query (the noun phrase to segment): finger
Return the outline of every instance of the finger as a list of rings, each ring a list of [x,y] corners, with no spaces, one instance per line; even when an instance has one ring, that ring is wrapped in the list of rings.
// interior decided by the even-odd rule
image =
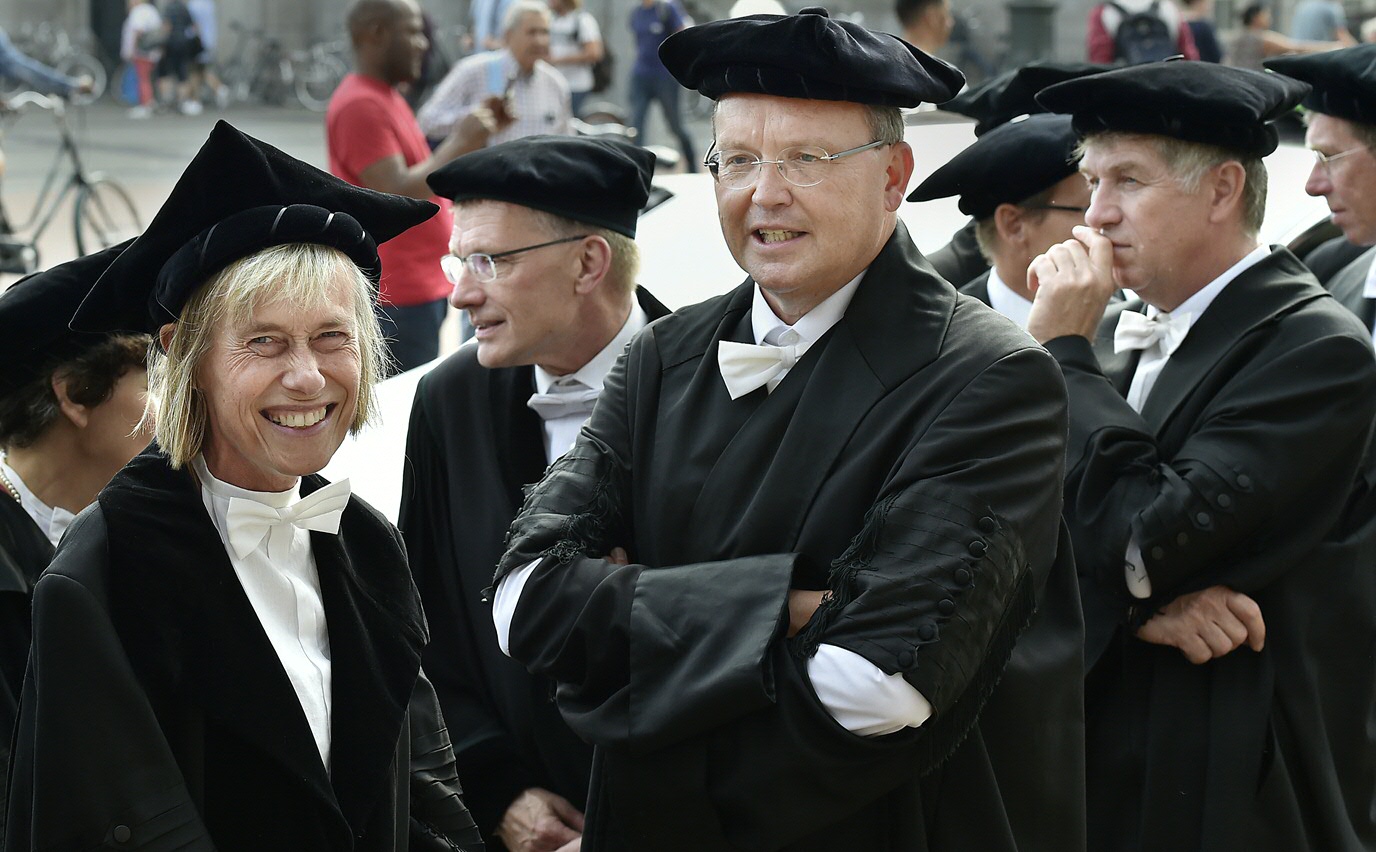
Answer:
[[[630,562],[628,553],[623,547],[613,547],[607,557],[608,561],[621,565],[628,565]]]
[[[1261,651],[1264,646],[1266,630],[1264,619],[1260,607],[1253,599],[1246,595],[1235,591],[1227,600],[1228,609],[1237,617],[1246,628],[1247,632],[1247,644],[1255,651]]]
[[[1230,635],[1216,623],[1210,622],[1201,626],[1198,631],[1198,636],[1209,649],[1213,658],[1220,658],[1232,652],[1240,643],[1234,642]]]
[[[1246,625],[1228,609],[1224,609],[1221,613],[1216,614],[1212,620],[1213,626],[1223,633],[1231,644],[1230,651],[1240,646],[1249,639],[1249,631]]]
[[[1033,265],[1029,265],[1026,278],[1026,282],[1029,293],[1035,298],[1036,294],[1040,288],[1040,280],[1036,274],[1035,269]],[[1032,262],[1035,263],[1036,259]]]
[[[1082,225],[1073,227],[1072,234],[1086,247],[1090,263],[1101,270],[1111,270],[1113,263],[1113,245],[1111,240],[1096,230],[1087,226]]]
[[[565,798],[551,793],[547,800],[553,812],[564,824],[580,831],[583,827],[583,814]]]
[[[1193,664],[1200,665],[1208,662],[1214,658],[1213,650],[1196,634],[1191,633],[1184,636],[1177,646],[1185,656],[1187,660]]]

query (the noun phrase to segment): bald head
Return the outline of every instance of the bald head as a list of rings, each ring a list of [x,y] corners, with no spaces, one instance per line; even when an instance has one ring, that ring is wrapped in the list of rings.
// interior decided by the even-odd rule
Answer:
[[[346,21],[352,40],[356,44],[371,31],[379,27],[388,27],[402,15],[416,8],[415,0],[355,0],[348,10]]]
[[[413,81],[419,76],[422,57],[429,46],[420,9],[415,0],[355,0],[349,9],[347,19],[356,61],[356,69],[360,74],[378,79],[392,86]]]

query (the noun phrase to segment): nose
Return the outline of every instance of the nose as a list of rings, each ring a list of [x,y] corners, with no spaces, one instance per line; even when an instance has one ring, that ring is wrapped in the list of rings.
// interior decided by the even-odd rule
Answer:
[[[791,203],[793,186],[785,180],[776,164],[762,163],[759,168],[759,173],[751,190],[752,194],[752,201],[755,205],[763,207],[774,207],[783,206]]]
[[[289,363],[282,379],[284,387],[295,394],[307,397],[314,396],[325,388],[325,379],[321,371],[317,354],[310,345],[306,344],[293,347]]]
[[[449,304],[459,310],[470,310],[481,305],[485,298],[485,293],[474,275],[463,265],[458,282],[453,284],[448,299]]]
[[[1091,194],[1088,208],[1085,214],[1085,223],[1089,228],[1100,229],[1115,224],[1121,219],[1121,212],[1106,193],[1099,189],[1095,189]]]
[[[1312,167],[1305,185],[1305,192],[1313,197],[1325,196],[1332,191],[1331,175],[1325,165],[1316,161]]]

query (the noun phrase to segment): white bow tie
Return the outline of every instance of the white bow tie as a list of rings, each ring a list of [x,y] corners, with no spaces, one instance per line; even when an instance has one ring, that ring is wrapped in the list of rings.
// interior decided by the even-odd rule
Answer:
[[[268,555],[273,562],[287,557],[293,527],[334,534],[338,532],[343,509],[347,505],[351,492],[349,480],[345,479],[324,486],[290,506],[278,509],[248,498],[231,497],[226,518],[230,544],[237,557],[242,559],[252,552],[268,537]]]
[[[588,387],[579,382],[577,388],[562,388],[553,385],[549,393],[534,393],[527,402],[527,406],[536,412],[545,421],[576,415],[586,416],[592,412],[601,390]]]
[[[1155,317],[1149,318],[1143,314],[1131,311],[1124,311],[1120,315],[1114,334],[1114,352],[1120,353],[1126,350],[1145,350],[1158,342],[1165,356],[1170,356],[1184,340],[1190,329],[1192,314],[1188,313],[1177,315],[1158,313]]]
[[[779,346],[746,344],[722,340],[719,345],[718,360],[719,368],[731,398],[737,399],[765,385],[791,368],[798,360],[798,347],[794,345]]]

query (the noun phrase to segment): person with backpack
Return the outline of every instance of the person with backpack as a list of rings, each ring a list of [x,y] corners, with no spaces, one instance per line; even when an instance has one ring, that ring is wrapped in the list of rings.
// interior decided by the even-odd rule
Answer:
[[[551,11],[549,55],[547,61],[561,73],[569,85],[573,115],[578,116],[589,94],[604,91],[609,83],[609,66],[603,61],[608,59],[597,20],[592,14],[583,8],[582,0],[548,0]]]
[[[1196,61],[1200,56],[1187,22],[1180,10],[1172,0],[1107,0],[1092,7],[1088,20],[1087,43],[1087,57],[1090,62],[1132,65],[1156,61],[1179,55]]]
[[[696,171],[699,163],[695,155],[693,142],[683,122],[680,98],[681,88],[666,68],[658,53],[660,45],[671,35],[691,26],[693,22],[673,0],[641,0],[630,13],[628,23],[636,44],[636,54],[629,81],[629,95],[633,124],[637,132],[637,139],[642,146],[648,143],[647,128],[648,109],[653,101],[659,102],[665,121],[677,139],[686,170]]]

